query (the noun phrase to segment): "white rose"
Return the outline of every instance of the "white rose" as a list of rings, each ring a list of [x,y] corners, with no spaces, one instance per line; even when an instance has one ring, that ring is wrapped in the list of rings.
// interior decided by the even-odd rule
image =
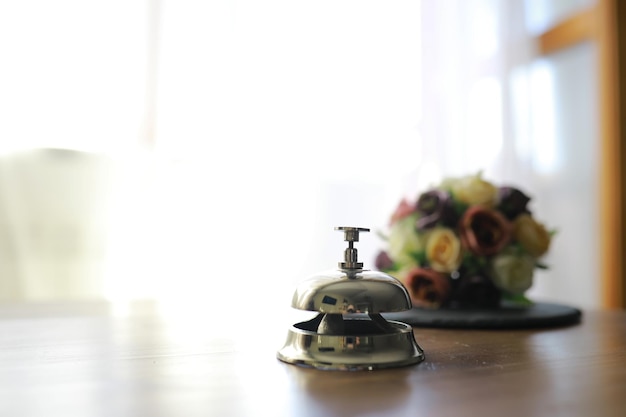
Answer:
[[[516,295],[522,294],[532,286],[535,261],[531,256],[525,255],[518,255],[505,253],[495,256],[491,262],[491,279],[496,286],[506,292]]]
[[[416,266],[415,254],[423,251],[423,244],[415,229],[416,216],[412,215],[395,222],[391,227],[388,238],[388,248],[387,252],[393,261],[400,266]]]

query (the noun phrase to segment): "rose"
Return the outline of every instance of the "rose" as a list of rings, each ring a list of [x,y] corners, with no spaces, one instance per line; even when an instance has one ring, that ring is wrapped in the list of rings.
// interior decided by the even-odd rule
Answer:
[[[447,228],[439,227],[429,232],[426,236],[425,250],[426,258],[429,264],[435,271],[449,273],[458,269],[462,259],[462,249],[460,241],[452,230]]]
[[[522,213],[529,213],[527,205],[530,200],[528,196],[518,189],[513,187],[506,186],[498,188],[498,210],[502,212],[509,220],[512,220]]]
[[[423,251],[423,245],[422,240],[415,230],[415,215],[410,215],[395,222],[390,229],[388,239],[388,254],[395,263],[403,265],[417,265],[416,256],[419,252]]]
[[[413,271],[415,269],[421,267],[417,263],[413,263],[409,265],[401,265],[399,268],[389,272],[389,274],[401,281],[403,283],[407,283],[407,278]],[[398,266],[396,263],[394,266]]]
[[[463,177],[449,182],[449,186],[452,192],[453,196],[461,202],[470,205],[480,205],[488,207],[492,207],[495,205],[497,198],[497,189],[492,183],[483,180],[480,173],[476,175]]]
[[[549,233],[546,229],[543,224],[537,222],[529,214],[521,214],[513,221],[513,236],[515,240],[519,242],[526,251],[531,255],[535,257],[539,257],[545,254],[548,250],[550,245],[551,237]]]
[[[415,306],[426,307],[438,307],[446,301],[449,295],[450,289],[450,284],[448,276],[431,269],[417,267],[409,270],[404,280],[404,283],[410,295],[411,301]]]
[[[403,219],[415,212],[415,205],[409,203],[406,199],[402,199],[396,208],[390,219],[390,226],[398,221]]]
[[[419,215],[417,222],[417,228],[421,230],[434,227],[437,223],[441,223],[446,226],[451,226],[456,223],[456,215],[454,209],[453,202],[449,193],[441,190],[431,190],[420,195],[416,204],[416,210]]]
[[[511,238],[512,230],[511,225],[505,217],[495,210],[479,206],[471,206],[463,215],[460,221],[459,228],[459,232],[462,244],[473,253],[480,256],[486,256],[493,255],[501,251]]]
[[[491,261],[490,275],[493,282],[500,289],[514,295],[522,294],[532,286],[535,263],[533,257],[523,254],[503,253],[494,257]]]

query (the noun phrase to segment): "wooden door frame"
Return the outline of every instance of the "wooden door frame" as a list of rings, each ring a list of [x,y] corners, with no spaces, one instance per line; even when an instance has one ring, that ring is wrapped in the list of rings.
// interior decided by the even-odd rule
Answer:
[[[600,212],[599,232],[600,238],[600,256],[599,281],[601,285],[601,304],[603,308],[620,309],[626,308],[626,273],[624,257],[624,248],[626,248],[626,193],[624,189],[626,182],[626,170],[623,166],[626,161],[625,130],[621,120],[626,120],[626,44],[626,4],[617,0],[597,0],[595,7],[577,12],[536,37],[540,55],[548,55],[583,42],[594,42],[597,46],[597,65],[599,78],[598,89],[600,136],[599,185],[598,183]]]

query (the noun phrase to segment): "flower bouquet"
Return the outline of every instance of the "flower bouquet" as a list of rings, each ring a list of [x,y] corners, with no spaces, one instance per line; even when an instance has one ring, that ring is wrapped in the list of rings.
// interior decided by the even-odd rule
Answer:
[[[523,294],[532,286],[535,268],[547,268],[540,259],[548,252],[553,233],[535,219],[528,207],[530,198],[518,188],[507,186],[497,186],[483,179],[481,173],[465,177],[446,179],[439,185],[419,195],[416,201],[402,200],[391,217],[388,230],[381,234],[387,246],[377,254],[375,264],[378,269],[398,278],[408,290],[415,308],[499,308],[504,302],[525,305],[533,304]]]

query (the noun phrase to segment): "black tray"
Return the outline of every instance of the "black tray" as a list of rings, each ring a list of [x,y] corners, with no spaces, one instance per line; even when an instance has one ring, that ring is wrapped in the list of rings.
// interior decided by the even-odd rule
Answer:
[[[430,309],[414,308],[405,312],[383,313],[384,317],[389,320],[397,320],[418,327],[451,328],[480,329],[503,329],[551,327],[572,325],[580,322],[582,313],[579,309],[561,304],[545,303],[538,302],[528,306],[504,306],[493,309]]]

